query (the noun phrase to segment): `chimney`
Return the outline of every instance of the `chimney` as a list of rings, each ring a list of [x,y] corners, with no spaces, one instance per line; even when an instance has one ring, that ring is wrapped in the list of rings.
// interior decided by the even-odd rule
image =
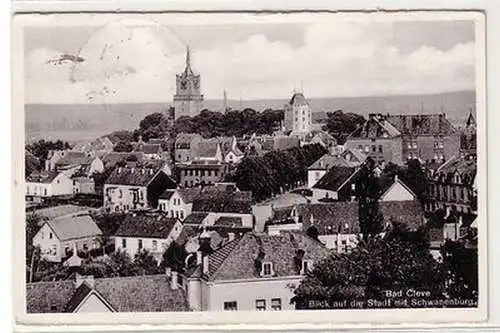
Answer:
[[[398,176],[399,175],[395,174],[394,179],[394,183],[398,182]]]
[[[201,265],[202,263],[203,258],[203,254],[202,254],[201,250],[199,250],[196,252],[197,264],[197,265]]]
[[[210,256],[206,255],[203,257],[202,268],[203,274],[206,275],[209,273],[209,257]]]
[[[229,242],[230,241],[234,240],[235,236],[236,235],[232,232],[229,232],[228,235]]]
[[[171,271],[171,275],[170,286],[172,290],[174,290],[178,289],[177,280],[178,273],[175,271]]]

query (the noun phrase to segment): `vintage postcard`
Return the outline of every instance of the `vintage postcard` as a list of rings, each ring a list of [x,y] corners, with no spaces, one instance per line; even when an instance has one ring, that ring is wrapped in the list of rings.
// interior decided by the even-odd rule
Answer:
[[[482,322],[487,316],[485,39],[484,16],[480,12],[302,13],[164,13],[140,14],[17,14],[14,20],[15,157],[15,306],[18,324],[257,324],[431,323]]]

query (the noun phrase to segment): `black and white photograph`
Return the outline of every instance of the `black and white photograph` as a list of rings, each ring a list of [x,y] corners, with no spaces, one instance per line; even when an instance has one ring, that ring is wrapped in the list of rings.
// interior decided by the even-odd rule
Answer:
[[[484,56],[482,16],[476,13],[449,13],[445,15],[400,15],[393,13],[196,14],[156,13],[152,14],[85,14],[23,15],[17,22],[22,53],[17,53],[21,98],[19,141],[20,156],[22,221],[16,221],[22,251],[15,259],[16,266],[22,267],[23,309],[25,315],[109,313],[198,312],[236,314],[240,311],[283,313],[324,313],[334,318],[345,316],[346,310],[356,310],[356,321],[363,321],[364,314],[395,310],[415,311],[428,310],[435,316],[452,308],[456,319],[486,306],[485,239],[485,110],[481,62]]]

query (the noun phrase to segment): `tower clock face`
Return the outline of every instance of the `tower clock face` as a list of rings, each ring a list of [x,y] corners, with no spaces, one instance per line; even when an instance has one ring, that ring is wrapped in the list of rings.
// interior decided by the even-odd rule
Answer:
[[[187,87],[187,82],[186,80],[182,80],[180,84],[181,84],[181,88],[184,89],[188,88]]]

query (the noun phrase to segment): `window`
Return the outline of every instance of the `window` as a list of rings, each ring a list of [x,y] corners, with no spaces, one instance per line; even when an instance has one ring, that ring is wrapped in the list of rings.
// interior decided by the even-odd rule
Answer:
[[[179,218],[179,211],[176,210],[175,213],[175,217],[178,218]]]
[[[383,146],[381,145],[379,145],[379,153],[383,153]]]
[[[372,152],[376,152],[376,146],[374,145],[372,145]]]
[[[127,246],[127,242],[126,238],[123,238],[122,241],[122,248],[126,248]]]
[[[273,271],[272,264],[271,262],[264,262],[262,266],[262,270],[261,275],[264,276],[271,276],[273,275]]]
[[[365,152],[369,153],[367,152],[369,152],[369,147],[367,144],[365,147]]]
[[[409,150],[410,149],[412,148],[412,144],[410,143],[409,142],[407,146]]]
[[[143,248],[143,243],[142,239],[139,239],[138,242],[138,248],[139,250]]]
[[[301,274],[306,274],[307,272],[312,270],[312,262],[309,260],[304,260],[303,259],[302,264]]]
[[[227,311],[236,311],[237,309],[237,302],[235,301],[232,301],[228,302],[224,302],[224,310]]]
[[[44,239],[44,233],[42,230],[41,235],[41,239]]]
[[[122,198],[123,197],[123,193],[121,189],[119,191],[119,198]]]
[[[317,171],[315,173],[315,179],[318,180],[320,179],[320,173],[321,172]]]
[[[184,219],[184,211],[181,210],[180,213],[180,219]]]
[[[274,310],[280,310],[282,309],[281,302],[281,298],[275,298],[271,299],[271,309]]]
[[[44,195],[47,196],[47,190],[45,187],[44,191]]]
[[[49,239],[53,239],[53,234],[51,231],[49,234]]]
[[[153,251],[157,251],[158,247],[158,245],[157,240],[153,240],[152,243],[152,249]]]
[[[417,143],[415,142],[413,142],[413,149],[417,149]]]
[[[143,200],[144,198],[143,191],[140,191],[139,194],[140,200]]]
[[[85,243],[83,245],[83,250],[86,251],[88,250],[88,245],[89,244]]]
[[[256,300],[256,310],[259,311],[265,311],[266,309],[266,301],[263,299],[260,299]]]
[[[443,142],[439,142],[439,148],[443,148],[444,147],[444,143]]]

